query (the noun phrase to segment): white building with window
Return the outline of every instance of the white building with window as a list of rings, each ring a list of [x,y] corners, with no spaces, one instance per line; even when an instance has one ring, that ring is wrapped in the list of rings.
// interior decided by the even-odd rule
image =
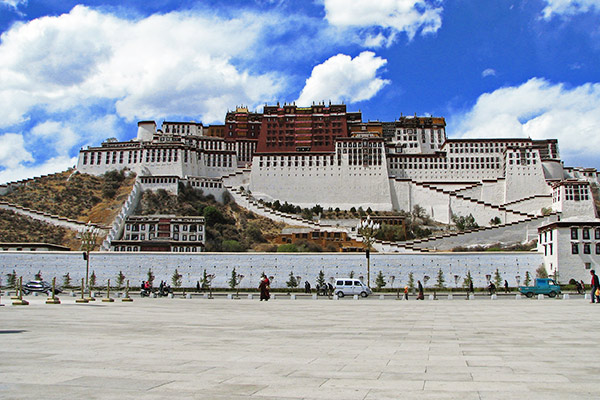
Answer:
[[[544,266],[550,276],[557,276],[560,283],[566,284],[571,279],[588,281],[590,269],[600,270],[600,219],[589,219],[578,217],[572,217],[541,226],[538,230],[538,251],[543,254]]]

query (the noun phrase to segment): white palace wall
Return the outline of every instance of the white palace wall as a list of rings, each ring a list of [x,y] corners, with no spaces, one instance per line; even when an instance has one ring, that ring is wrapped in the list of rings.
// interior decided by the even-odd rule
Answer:
[[[143,253],[95,252],[90,254],[90,273],[95,272],[98,286],[106,283],[107,279],[115,280],[121,270],[132,287],[139,287],[140,282],[146,279],[148,269],[152,269],[157,284],[162,280],[169,282],[176,268],[182,276],[183,286],[192,287],[201,279],[204,268],[210,274],[215,274],[213,287],[227,288],[233,267],[244,277],[241,283],[242,288],[256,288],[262,273],[275,277],[272,283],[273,288],[285,288],[291,271],[303,282],[308,279],[314,288],[319,271],[323,270],[327,281],[340,277],[347,277],[353,271],[356,277],[366,280],[366,260],[364,254],[332,253],[311,253],[295,254],[273,253],[205,253],[188,254],[170,253]],[[415,281],[429,277],[426,287],[434,286],[439,268],[443,271],[447,286],[455,287],[455,274],[460,280],[457,285],[461,286],[463,278],[469,270],[474,279],[475,286],[482,287],[488,285],[486,275],[493,276],[496,268],[511,286],[517,286],[517,276],[522,283],[527,270],[533,277],[542,260],[542,254],[529,252],[515,253],[493,253],[386,254],[374,253],[371,257],[371,283],[380,270],[388,283],[387,288],[404,287],[408,281],[408,273],[413,272]],[[0,273],[5,283],[7,274],[14,271],[26,281],[32,279],[39,270],[43,278],[50,281],[55,276],[58,282],[62,282],[62,277],[68,272],[73,282],[80,282],[85,275],[85,263],[80,252],[12,252],[3,252],[0,258]]]

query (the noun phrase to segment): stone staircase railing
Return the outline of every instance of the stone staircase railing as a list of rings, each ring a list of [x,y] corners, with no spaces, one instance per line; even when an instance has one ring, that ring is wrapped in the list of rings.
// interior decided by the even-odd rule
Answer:
[[[136,180],[128,197],[117,216],[114,220],[111,228],[101,246],[100,250],[106,251],[110,250],[110,246],[112,241],[120,237],[123,231],[126,219],[135,211],[143,192],[142,185],[136,176]]]

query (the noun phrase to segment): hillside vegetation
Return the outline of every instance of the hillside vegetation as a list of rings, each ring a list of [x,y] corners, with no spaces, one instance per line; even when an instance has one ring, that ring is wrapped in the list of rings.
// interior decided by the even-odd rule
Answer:
[[[0,242],[11,242],[16,243],[33,242],[46,243],[67,246],[73,250],[77,250],[80,244],[79,240],[75,239],[75,233],[64,228],[51,225],[19,215],[11,211],[0,209]]]
[[[180,216],[204,216],[206,227],[206,251],[213,251],[237,252],[250,250],[257,251],[273,251],[273,246],[269,244],[268,240],[279,234],[285,225],[257,215],[237,206],[231,199],[227,193],[224,196],[224,204],[217,202],[212,195],[205,196],[201,190],[188,186],[180,185],[178,195],[174,195],[164,190],[159,190],[155,192],[145,191],[135,214],[141,215],[158,214],[172,214]]]
[[[0,198],[5,201],[33,209],[84,222],[90,221],[105,225],[110,225],[118,213],[131,190],[135,179],[134,173],[126,177],[125,171],[110,171],[101,176],[82,174],[71,170],[36,179],[24,186],[16,187],[14,191]]]

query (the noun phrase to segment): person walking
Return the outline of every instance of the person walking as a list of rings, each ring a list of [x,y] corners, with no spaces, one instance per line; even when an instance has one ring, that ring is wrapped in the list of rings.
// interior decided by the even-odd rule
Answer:
[[[474,288],[472,279],[470,279],[469,282],[467,293],[466,300],[469,300],[469,296],[471,292],[472,293],[474,297]]]
[[[600,303],[600,282],[598,277],[599,276],[595,274],[595,270],[591,270],[590,275],[592,276],[591,283],[591,303],[596,303],[594,302]]]
[[[509,286],[507,280],[505,280],[504,283],[504,287],[505,293],[509,293]]]
[[[408,294],[409,290],[408,286],[405,286],[404,291],[404,300],[408,300],[409,299]]]
[[[305,293],[310,294],[311,292],[311,286],[309,282],[307,281],[305,281]]]
[[[492,295],[496,293],[496,285],[492,282],[491,281],[488,287],[489,293],[491,295]]]
[[[261,280],[258,288],[260,289],[260,301],[264,301],[262,300],[268,301],[270,297],[270,292],[269,294],[270,288],[270,282],[269,280],[265,275]]]
[[[419,279],[418,284],[418,295],[416,299],[419,300],[424,300],[424,292],[423,287]]]

